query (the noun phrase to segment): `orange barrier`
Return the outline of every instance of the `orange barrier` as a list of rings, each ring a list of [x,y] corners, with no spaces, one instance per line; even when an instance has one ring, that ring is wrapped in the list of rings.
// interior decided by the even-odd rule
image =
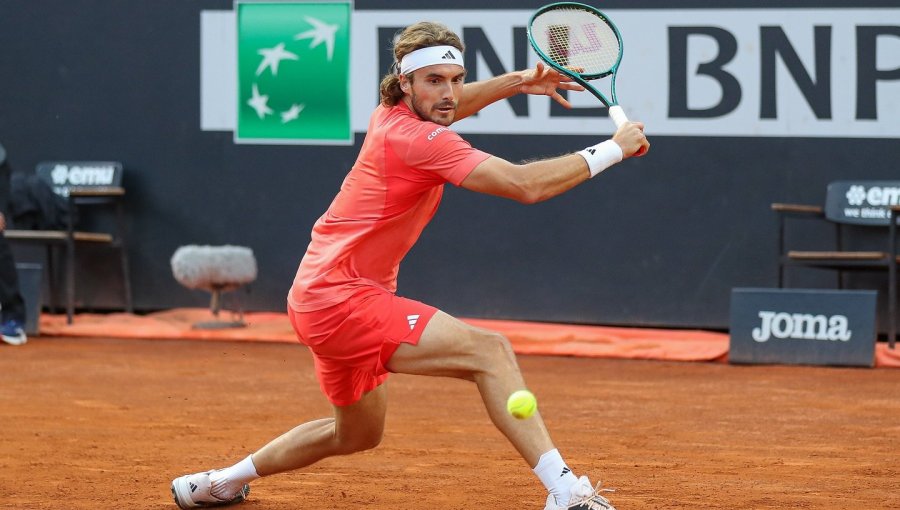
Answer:
[[[208,309],[194,308],[180,308],[143,315],[137,315],[124,313],[102,314],[78,314],[71,325],[66,325],[66,316],[42,314],[40,322],[41,335],[56,336],[105,337],[151,339],[232,340],[274,342],[296,342],[295,336],[286,314],[282,313],[244,313],[244,321],[248,326],[241,328],[217,329],[193,329],[192,325],[199,322],[210,321],[214,319]],[[226,311],[219,316],[223,320],[231,320],[230,313]]]
[[[483,319],[462,319],[471,325],[500,332],[509,338],[516,352],[522,354],[561,355],[568,356],[681,361],[727,361],[729,342],[728,334],[708,331],[590,326]],[[297,342],[285,313],[246,313],[243,318],[248,327],[213,330],[191,328],[194,323],[212,320],[208,309],[182,308],[144,315],[122,314],[79,314],[72,325],[67,325],[65,315],[42,314],[40,322],[41,335],[50,336],[109,337],[121,338],[219,340],[278,342]],[[876,367],[900,368],[900,349],[891,350],[882,342],[876,345]],[[223,318],[228,319],[228,311]]]
[[[727,334],[707,331],[609,327],[476,319],[464,319],[468,324],[500,332],[509,338],[516,352],[526,354],[542,354],[613,358],[685,361],[727,361],[729,339]]]

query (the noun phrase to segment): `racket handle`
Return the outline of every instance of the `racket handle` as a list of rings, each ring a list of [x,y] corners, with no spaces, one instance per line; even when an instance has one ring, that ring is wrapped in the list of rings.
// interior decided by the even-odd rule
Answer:
[[[618,105],[614,105],[609,107],[609,116],[614,122],[617,128],[629,121],[622,107]]]

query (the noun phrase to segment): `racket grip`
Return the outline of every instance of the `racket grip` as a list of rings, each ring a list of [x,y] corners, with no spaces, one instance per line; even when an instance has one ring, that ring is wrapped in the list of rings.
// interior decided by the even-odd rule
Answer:
[[[618,105],[614,105],[609,107],[609,116],[614,122],[617,128],[629,121],[629,120],[622,107]]]

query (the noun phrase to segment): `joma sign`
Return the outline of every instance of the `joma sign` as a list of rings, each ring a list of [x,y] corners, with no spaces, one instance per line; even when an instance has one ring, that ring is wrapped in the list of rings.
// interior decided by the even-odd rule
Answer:
[[[758,342],[765,342],[771,339],[820,340],[848,342],[852,336],[847,316],[837,315],[830,316],[799,313],[790,313],[770,311],[759,311],[760,325],[752,330],[752,338]]]
[[[846,291],[815,289],[737,289],[732,290],[729,360],[734,363],[770,363],[867,366],[873,365],[876,335],[875,312],[877,292],[873,291]]]

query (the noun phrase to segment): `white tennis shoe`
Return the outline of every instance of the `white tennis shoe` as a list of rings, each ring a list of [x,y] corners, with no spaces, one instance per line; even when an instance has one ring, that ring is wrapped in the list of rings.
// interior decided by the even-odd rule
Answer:
[[[571,489],[571,495],[568,504],[560,506],[552,495],[549,495],[546,503],[545,510],[616,510],[607,499],[599,494],[601,492],[612,492],[612,489],[601,489],[599,481],[595,487],[590,482],[587,476],[581,476]]]
[[[183,510],[208,507],[223,506],[241,502],[246,499],[251,488],[246,484],[231,497],[227,499],[221,499],[211,494],[211,481],[209,476],[212,471],[207,472],[185,475],[174,479],[171,485],[171,491],[177,506]]]

